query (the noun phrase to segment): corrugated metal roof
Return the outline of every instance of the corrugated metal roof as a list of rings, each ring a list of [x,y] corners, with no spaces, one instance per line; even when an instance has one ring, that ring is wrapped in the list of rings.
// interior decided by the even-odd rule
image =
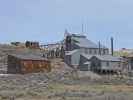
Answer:
[[[79,51],[78,50],[77,48],[76,50],[68,51],[67,50],[66,55],[71,55]]]
[[[80,54],[89,60],[95,55],[89,55],[82,53],[84,54]]]
[[[74,37],[86,38],[86,36],[82,34],[74,33],[76,34],[70,34]]]
[[[121,57],[118,57],[110,55],[96,55],[97,58],[103,61],[121,61]]]
[[[88,61],[83,64],[86,64],[88,65],[92,63]]]
[[[10,54],[10,55],[15,57],[19,59],[28,60],[47,60],[47,59],[40,56],[29,54]]]
[[[99,48],[99,46],[93,42],[89,40],[85,37],[79,37],[73,36],[72,39],[75,43],[77,45],[80,47],[89,48]],[[105,46],[101,45],[101,48],[107,48]]]
[[[110,55],[91,55],[93,56],[89,55],[87,55],[81,54],[88,59],[88,60],[92,58],[93,57],[95,57],[99,59],[99,60],[106,61],[121,61],[122,58],[120,57],[118,57]]]

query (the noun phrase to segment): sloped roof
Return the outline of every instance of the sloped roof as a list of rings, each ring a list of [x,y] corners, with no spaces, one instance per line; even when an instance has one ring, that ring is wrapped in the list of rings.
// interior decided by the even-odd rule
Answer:
[[[29,54],[10,54],[10,56],[13,56],[19,59],[28,60],[47,60],[47,59],[40,56]]]
[[[89,60],[95,55],[89,55],[82,53],[81,55],[88,59]]]
[[[78,36],[73,36],[72,39],[75,43],[77,45],[80,47],[89,48],[99,48],[99,46],[93,42],[89,40],[84,36],[81,36],[81,38],[78,34]],[[101,48],[107,48],[105,46],[101,45]]]
[[[83,64],[88,64],[88,65],[92,63],[88,61]]]
[[[121,61],[121,57],[118,57],[110,55],[89,55],[81,54],[89,60],[93,57],[95,57],[99,59],[99,60],[106,61]]]
[[[86,36],[82,34],[74,33],[76,34],[70,34],[74,37],[81,37],[79,38],[83,37],[81,38],[86,38]]]
[[[77,50],[79,49],[74,49],[76,50],[68,51],[67,50],[66,55],[71,55],[79,51]]]
[[[121,61],[121,57],[118,57],[110,55],[98,55],[94,56],[101,60],[104,61]]]

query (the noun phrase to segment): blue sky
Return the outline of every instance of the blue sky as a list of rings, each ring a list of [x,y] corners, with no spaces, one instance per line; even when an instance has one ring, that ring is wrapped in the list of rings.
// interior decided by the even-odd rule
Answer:
[[[115,48],[123,48],[121,47],[129,48],[133,48],[133,15],[132,11],[133,7],[133,0],[0,0],[0,42],[5,43],[7,43],[11,41],[17,41],[34,40],[44,42],[44,43],[49,42],[53,42],[58,41],[62,39],[64,35],[64,31],[66,28],[69,32],[76,33],[81,33],[82,27],[81,29],[82,23],[84,23],[84,31],[85,33],[88,37],[88,39],[98,42],[99,40],[105,45],[110,48],[110,37],[113,36],[115,40]]]

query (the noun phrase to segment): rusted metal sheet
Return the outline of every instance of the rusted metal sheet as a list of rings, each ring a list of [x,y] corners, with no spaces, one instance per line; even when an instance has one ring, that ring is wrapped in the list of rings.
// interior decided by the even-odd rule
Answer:
[[[26,61],[21,61],[21,67],[22,65],[21,69],[22,67],[22,72],[25,73],[39,72],[50,72],[51,70],[51,66],[49,61],[38,61],[24,60]]]

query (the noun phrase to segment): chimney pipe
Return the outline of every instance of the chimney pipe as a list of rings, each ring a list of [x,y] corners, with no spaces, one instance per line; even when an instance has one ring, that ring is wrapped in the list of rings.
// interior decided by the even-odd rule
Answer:
[[[99,55],[101,55],[101,45],[100,40],[98,44],[99,46]]]
[[[111,54],[113,57],[114,51],[114,43],[113,45],[114,40],[112,36],[111,38]]]

